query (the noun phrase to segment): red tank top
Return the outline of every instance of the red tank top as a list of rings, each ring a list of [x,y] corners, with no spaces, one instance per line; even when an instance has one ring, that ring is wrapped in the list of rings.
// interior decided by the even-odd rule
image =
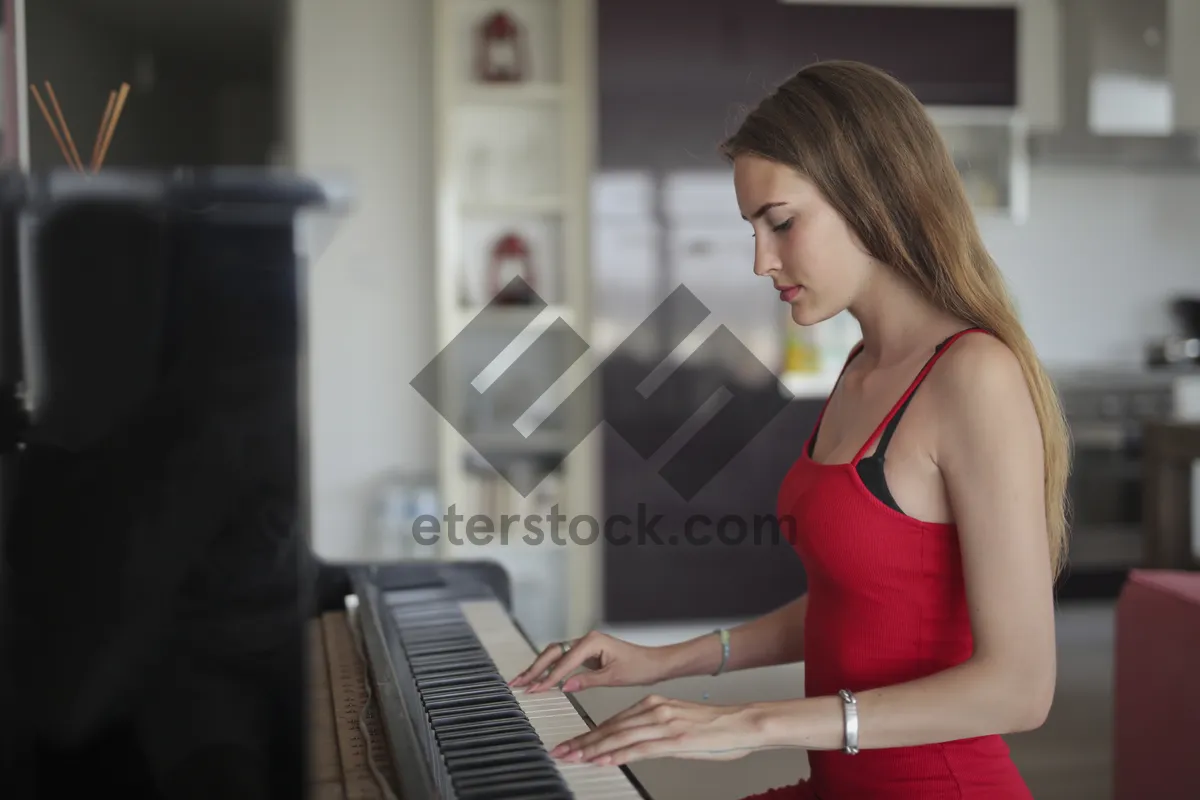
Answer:
[[[819,464],[810,455],[825,412],[823,408],[804,451],[785,476],[778,497],[777,511],[807,571],[809,596],[805,634],[805,694],[810,697],[835,695],[842,688],[857,692],[913,680],[960,664],[972,654],[973,644],[956,529],[954,524],[922,522],[898,510],[883,484],[882,462],[888,441],[911,397],[942,354],[970,328],[945,340],[850,463]],[[864,749],[854,756],[837,751],[809,751],[810,790],[823,800],[870,798],[874,800],[969,798],[973,800],[1026,800],[1032,797],[1009,756],[1007,745],[1000,736],[986,736],[940,744],[888,749]],[[879,446],[868,460],[863,457],[878,438]],[[863,717],[860,724],[869,729],[871,719]]]

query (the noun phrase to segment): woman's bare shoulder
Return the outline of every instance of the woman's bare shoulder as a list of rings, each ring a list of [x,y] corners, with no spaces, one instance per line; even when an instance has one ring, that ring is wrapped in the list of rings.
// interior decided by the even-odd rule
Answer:
[[[973,443],[1001,444],[1006,438],[1011,445],[1026,445],[1040,449],[1040,430],[1032,395],[1021,364],[1015,353],[995,336],[984,333],[972,333],[958,339],[942,357],[928,378],[928,388],[938,408],[939,427],[943,434],[940,449]]]
[[[1016,355],[1006,344],[993,335],[982,332],[972,332],[961,337],[952,344],[939,360],[928,381],[935,392],[955,398],[990,396],[997,392],[1006,400],[1019,400],[1022,395],[1029,397],[1028,387],[1021,364]]]

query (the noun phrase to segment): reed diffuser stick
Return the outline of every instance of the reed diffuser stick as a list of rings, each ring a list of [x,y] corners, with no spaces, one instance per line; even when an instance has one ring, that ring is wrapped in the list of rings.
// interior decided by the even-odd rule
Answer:
[[[111,118],[115,105],[117,94],[116,90],[111,90],[109,94],[108,101],[99,127],[96,135],[90,162],[90,168],[94,173],[98,168],[100,153],[109,122]]]
[[[121,114],[130,89],[130,84],[122,82],[120,89],[108,128],[105,135],[105,139],[100,151],[99,156],[94,171],[98,171],[102,166],[112,139],[118,121]]]
[[[71,154],[69,159],[79,172],[83,172],[84,168],[75,145],[68,126],[57,98],[50,81],[46,79],[45,84],[46,90],[62,128],[65,138]]]
[[[65,159],[69,166],[75,169],[75,165],[70,156],[70,153],[50,113],[35,84],[30,84],[30,88],[37,104],[41,110],[55,140],[60,148]]]

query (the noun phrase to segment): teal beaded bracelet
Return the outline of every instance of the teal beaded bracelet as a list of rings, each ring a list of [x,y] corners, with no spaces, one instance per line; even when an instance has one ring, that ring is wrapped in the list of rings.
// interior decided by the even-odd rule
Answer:
[[[717,669],[712,675],[715,676],[722,674],[727,665],[730,654],[730,634],[728,630],[723,628],[713,631],[719,636],[722,648],[722,656],[720,664]]]

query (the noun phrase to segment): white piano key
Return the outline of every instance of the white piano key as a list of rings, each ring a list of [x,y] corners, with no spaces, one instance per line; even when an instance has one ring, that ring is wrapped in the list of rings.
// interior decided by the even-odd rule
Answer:
[[[510,680],[530,665],[537,654],[514,624],[502,605],[495,601],[464,601],[459,605],[473,631],[505,680]],[[528,695],[523,688],[514,689],[514,695],[545,747],[550,750],[562,742],[589,731],[590,727],[564,693],[555,688]],[[556,766],[572,792],[581,800],[640,800],[641,796],[620,767],[566,762],[555,759]]]

